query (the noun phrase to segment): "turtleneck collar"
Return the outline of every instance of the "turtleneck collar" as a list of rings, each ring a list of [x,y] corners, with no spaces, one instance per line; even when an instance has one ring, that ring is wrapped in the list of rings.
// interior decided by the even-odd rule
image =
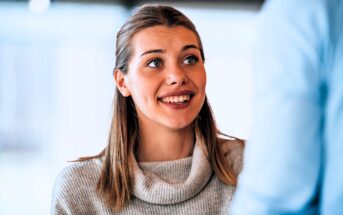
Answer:
[[[194,146],[192,158],[190,157],[172,161],[156,162],[142,162],[140,163],[134,162],[134,175],[135,173],[133,188],[133,195],[140,200],[155,204],[173,204],[185,201],[193,197],[202,190],[209,180],[212,174],[212,168],[199,142],[197,141]]]

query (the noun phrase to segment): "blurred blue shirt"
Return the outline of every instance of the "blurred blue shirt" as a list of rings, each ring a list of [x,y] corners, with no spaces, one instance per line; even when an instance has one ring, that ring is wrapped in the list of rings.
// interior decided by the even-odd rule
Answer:
[[[309,1],[297,0],[270,0],[264,6],[261,11],[257,32],[253,71],[254,81],[254,118],[251,139],[246,145],[243,171],[240,176],[232,210],[234,215],[258,214],[321,214],[328,215],[343,214],[343,0],[313,0]]]

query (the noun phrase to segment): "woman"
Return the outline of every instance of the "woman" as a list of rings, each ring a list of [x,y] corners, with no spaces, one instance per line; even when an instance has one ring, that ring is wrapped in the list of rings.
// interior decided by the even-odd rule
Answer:
[[[58,178],[55,186],[53,198],[53,214],[202,214],[225,214],[229,212],[230,204],[238,174],[241,168],[243,141],[233,138],[229,140],[220,139],[211,110],[205,95],[206,77],[202,44],[194,25],[187,17],[172,7],[159,5],[144,5],[122,27],[117,35],[116,54],[116,64],[114,76],[117,87],[114,100],[114,111],[108,145],[98,156],[83,158],[63,171]]]

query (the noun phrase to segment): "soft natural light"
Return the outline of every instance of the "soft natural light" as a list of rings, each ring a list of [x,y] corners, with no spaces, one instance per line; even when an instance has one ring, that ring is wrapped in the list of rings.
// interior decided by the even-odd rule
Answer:
[[[34,13],[40,14],[46,12],[49,8],[51,3],[50,0],[30,0],[28,5],[30,10]]]
[[[114,65],[115,34],[130,12],[121,6],[109,5],[58,3],[43,1],[40,9],[29,8],[27,3],[0,3],[0,214],[19,214],[32,215],[49,214],[52,187],[57,173],[71,161],[81,156],[97,154],[105,145],[108,133],[114,87],[112,72]],[[207,93],[219,126],[224,133],[242,138],[249,138],[251,88],[249,56],[254,35],[256,9],[240,7],[206,8],[207,7],[176,6],[193,20],[202,38],[206,57],[207,81]]]

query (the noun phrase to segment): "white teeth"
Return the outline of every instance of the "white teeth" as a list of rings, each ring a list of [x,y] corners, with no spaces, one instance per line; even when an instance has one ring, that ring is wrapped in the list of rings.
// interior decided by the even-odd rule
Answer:
[[[162,99],[162,102],[167,103],[180,103],[190,100],[190,95],[183,95],[181,96],[176,96],[166,97]]]

